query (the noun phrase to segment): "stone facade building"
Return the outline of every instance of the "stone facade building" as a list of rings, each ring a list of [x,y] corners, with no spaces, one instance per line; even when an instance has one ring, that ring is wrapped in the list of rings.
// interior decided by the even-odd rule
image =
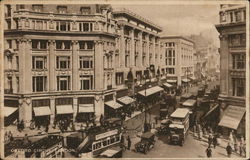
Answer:
[[[240,134],[245,134],[245,111],[246,83],[246,5],[221,5],[220,18],[220,24],[216,25],[217,30],[220,34],[220,66],[221,64],[220,73],[220,93],[219,97],[221,102],[221,122],[218,124],[224,128],[225,133],[228,133],[228,129],[232,129],[236,131]]]
[[[189,39],[179,36],[164,36],[166,37],[161,37],[161,40],[164,45],[164,51],[165,57],[164,62],[166,66],[167,82],[172,83],[174,83],[179,86],[184,85],[188,83],[192,80],[194,79],[194,42]]]
[[[116,100],[128,95],[118,92],[128,88],[127,84],[128,74],[130,71],[139,85],[143,74],[150,75],[146,78],[156,82],[156,69],[162,71],[160,76],[164,77],[166,66],[164,62],[165,56],[162,52],[163,48],[159,40],[160,33],[162,29],[151,22],[127,10],[114,11],[110,5],[47,5],[35,4],[33,5],[5,5],[4,56],[4,68],[5,110],[9,112],[6,117],[10,115],[14,111],[18,110],[19,120],[23,120],[26,126],[30,125],[31,121],[38,117],[42,119],[49,119],[52,124],[57,117],[66,116],[71,117],[74,121],[82,119],[83,121],[98,117],[105,112],[104,107],[106,105],[113,107],[119,105]]]

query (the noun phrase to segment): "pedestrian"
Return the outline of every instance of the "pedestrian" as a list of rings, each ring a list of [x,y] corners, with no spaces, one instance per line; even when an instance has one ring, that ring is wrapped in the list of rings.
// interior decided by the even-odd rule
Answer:
[[[126,147],[124,143],[124,136],[122,134],[121,139],[121,146],[122,150],[126,150]]]
[[[127,138],[127,149],[130,150],[131,146],[131,140],[129,136]]]
[[[230,144],[230,142],[229,142],[226,148],[227,153],[228,157],[231,157],[232,152],[232,148]]]
[[[234,150],[236,154],[238,150],[238,146],[237,142],[238,144],[237,139],[234,143]]]
[[[243,156],[243,143],[241,141],[239,147],[240,156]]]
[[[217,139],[217,135],[214,135],[212,140],[213,142],[214,150],[216,147],[218,142]]]
[[[206,153],[208,158],[212,157],[212,150],[210,146],[208,146],[207,150],[206,148]]]
[[[13,141],[14,140],[13,135],[11,131],[10,130],[8,135],[9,141]]]
[[[213,141],[213,138],[211,134],[210,134],[208,138],[208,143],[209,147],[210,147]]]

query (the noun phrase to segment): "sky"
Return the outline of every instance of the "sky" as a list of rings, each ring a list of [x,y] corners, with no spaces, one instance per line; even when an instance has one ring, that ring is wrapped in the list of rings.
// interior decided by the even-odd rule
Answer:
[[[219,4],[213,5],[171,5],[170,4],[166,5],[112,5],[114,9],[123,8],[129,9],[133,12],[138,14],[141,16],[162,27],[163,30],[162,35],[177,35],[188,36],[192,34],[198,34],[201,32],[210,38],[213,38],[216,46],[220,45],[219,44],[218,33],[214,25],[219,23],[219,11],[220,7]]]

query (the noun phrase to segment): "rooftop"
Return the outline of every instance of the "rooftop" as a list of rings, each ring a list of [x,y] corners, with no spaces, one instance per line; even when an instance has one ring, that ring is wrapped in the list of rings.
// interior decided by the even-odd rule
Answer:
[[[159,31],[162,31],[162,28],[156,24],[141,16],[125,8],[116,8],[118,9],[114,9],[113,12],[114,15],[119,14],[126,14],[126,15],[136,19],[136,20],[141,21],[141,22],[146,24],[150,26]]]
[[[181,36],[175,35],[177,36],[162,36],[161,39],[182,39],[190,42],[194,44],[194,43],[195,42],[190,39],[186,37],[182,36]]]

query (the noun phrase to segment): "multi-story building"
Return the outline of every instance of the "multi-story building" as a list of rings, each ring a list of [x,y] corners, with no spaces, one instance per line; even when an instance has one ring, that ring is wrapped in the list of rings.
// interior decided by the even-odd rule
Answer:
[[[35,5],[5,5],[4,60],[5,64],[4,73],[5,104],[6,117],[16,110],[19,112],[19,120],[23,120],[26,126],[30,125],[31,120],[40,119],[44,120],[49,119],[51,123],[58,118],[67,116],[73,118],[73,120],[88,120],[94,117],[98,117],[104,113],[104,105],[110,105],[114,108],[121,105],[116,102],[116,99],[126,95],[126,93],[119,94],[119,90],[123,90],[127,88],[125,84],[130,69],[134,73],[139,81],[142,74],[150,74],[152,79],[156,77],[155,69],[159,68],[160,70],[166,65],[162,63],[164,57],[161,53],[162,46],[159,41],[159,35],[161,28],[145,19],[128,11],[124,10],[112,12],[111,5]],[[151,67],[149,71],[146,67]]]
[[[207,66],[206,68],[207,62],[206,53],[205,53],[200,50],[196,50],[196,52],[194,54],[194,77],[198,79],[196,80],[200,80],[204,78],[205,78],[206,74]]]
[[[245,134],[245,110],[246,82],[246,5],[221,5],[220,16],[220,24],[216,25],[216,28],[220,34],[219,39],[220,37],[220,93],[219,97],[221,101],[221,120],[219,125],[223,127],[223,131],[227,132],[232,129],[236,131],[240,134]]]
[[[188,83],[192,80],[194,79],[194,42],[184,37],[178,36],[166,36],[161,38],[162,43],[164,43],[164,47],[165,51],[164,50],[165,57],[164,62],[166,66],[167,82],[172,83],[174,83],[179,86],[184,84],[184,85]]]

